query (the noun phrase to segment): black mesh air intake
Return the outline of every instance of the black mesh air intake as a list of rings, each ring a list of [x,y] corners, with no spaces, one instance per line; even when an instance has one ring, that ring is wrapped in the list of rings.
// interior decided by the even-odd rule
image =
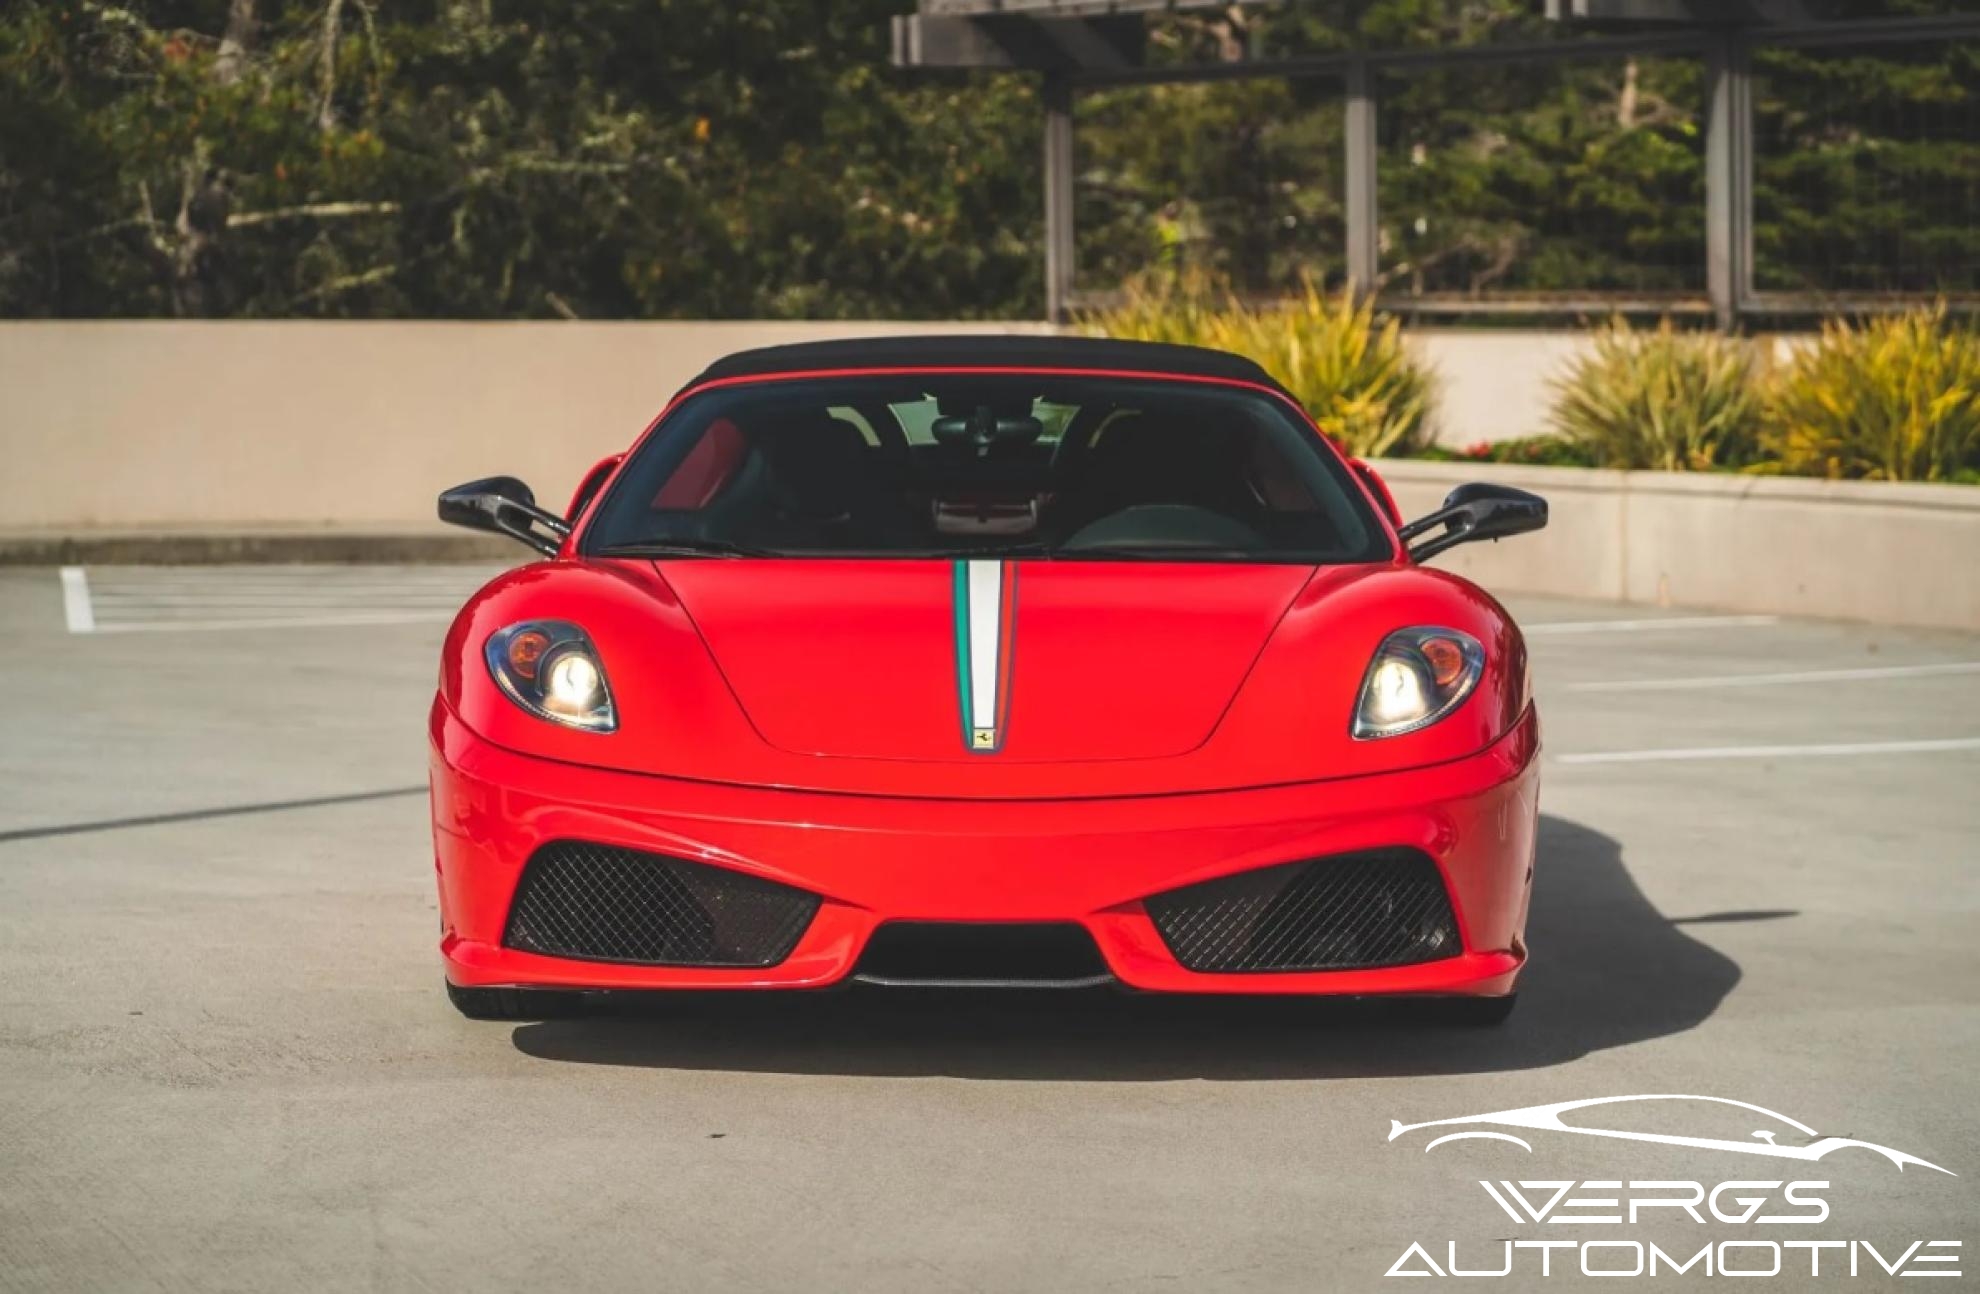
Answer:
[[[757,967],[775,965],[788,956],[814,917],[821,900],[814,894],[729,869],[653,854],[578,841],[557,841],[539,848],[529,861],[510,910],[504,945],[533,953],[583,960],[682,966]]]
[[[1190,971],[1225,973],[1360,969],[1419,963],[1459,954],[1461,943],[1441,875],[1433,860],[1418,851],[1397,848],[1338,855],[1244,872],[1150,897],[1144,905],[1175,958]]]

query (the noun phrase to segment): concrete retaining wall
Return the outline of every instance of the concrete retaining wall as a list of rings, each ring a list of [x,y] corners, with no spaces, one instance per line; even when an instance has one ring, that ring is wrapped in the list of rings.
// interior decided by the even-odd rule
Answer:
[[[1553,396],[1549,383],[1590,345],[1587,333],[1568,331],[1489,331],[1419,328],[1406,333],[1417,355],[1436,373],[1440,398],[1436,423],[1439,442],[1457,449],[1547,432]]]
[[[432,496],[444,485],[500,470],[527,479],[544,498],[561,502],[589,462],[626,444],[673,392],[710,360],[737,349],[821,338],[928,331],[1042,331],[1042,326],[869,323],[104,322],[0,322],[0,529],[25,530],[421,525],[431,520]],[[1572,333],[1471,334],[1426,330],[1415,343],[1444,379],[1444,439],[1457,445],[1532,433],[1544,424],[1547,379],[1579,343]]]
[[[829,337],[972,329],[954,324],[824,323],[207,323],[149,322],[0,323],[0,548],[19,556],[193,550],[156,547],[158,534],[235,537],[213,553],[264,555],[266,532],[415,535],[433,552],[467,537],[437,528],[432,499],[446,485],[499,471],[523,477],[557,508],[595,458],[624,447],[678,387],[714,357],[742,348]],[[1428,512],[1455,482],[1481,476],[1536,488],[1554,502],[1554,525],[1540,537],[1451,553],[1441,561],[1504,590],[1980,629],[1980,489],[1394,462],[1383,466],[1408,512]],[[1548,380],[1583,342],[1575,333],[1475,333],[1426,330],[1415,341],[1445,379],[1445,439],[1456,444],[1530,433],[1544,425]],[[976,326],[980,332],[1039,331],[1034,325]]]
[[[1433,511],[1452,487],[1467,480],[1489,480],[1535,491],[1549,498],[1552,517],[1547,531],[1502,542],[1464,546],[1437,558],[1435,563],[1497,590],[1620,600],[1645,604],[1851,619],[1903,625],[1980,629],[1980,488],[1719,475],[1389,461],[1377,464],[1407,518]]]
[[[0,323],[0,526],[12,531],[336,526],[366,528],[431,526],[436,492],[465,479],[497,473],[520,476],[558,509],[595,459],[624,448],[676,390],[711,360],[738,349],[841,336],[968,329],[958,325],[714,323],[266,323],[145,322]]]

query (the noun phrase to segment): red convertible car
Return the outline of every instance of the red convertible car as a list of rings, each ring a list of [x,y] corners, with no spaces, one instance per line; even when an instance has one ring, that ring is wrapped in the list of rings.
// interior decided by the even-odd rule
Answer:
[[[1404,525],[1376,473],[1338,451],[1279,384],[1247,359],[1194,348],[1039,336],[837,341],[753,351],[719,361],[682,391],[630,450],[594,466],[560,517],[511,477],[475,481],[440,496],[442,519],[515,536],[543,555],[481,588],[450,627],[430,719],[432,810],[448,994],[469,1017],[515,1019],[559,1013],[590,991],[820,988],[844,983],[1122,987],[1155,992],[1429,996],[1461,1020],[1503,1020],[1522,964],[1537,815],[1537,725],[1521,631],[1493,597],[1424,561],[1452,544],[1537,530],[1548,514],[1541,498],[1488,484],[1461,487],[1434,513]]]

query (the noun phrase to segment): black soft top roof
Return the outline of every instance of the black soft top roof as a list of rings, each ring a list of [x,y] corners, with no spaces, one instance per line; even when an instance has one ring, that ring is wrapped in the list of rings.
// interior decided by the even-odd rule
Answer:
[[[1015,367],[1050,370],[1089,369],[1229,379],[1280,387],[1257,363],[1231,353],[1191,346],[1070,336],[982,334],[860,338],[791,344],[738,352],[712,363],[690,386],[709,381],[836,369]]]

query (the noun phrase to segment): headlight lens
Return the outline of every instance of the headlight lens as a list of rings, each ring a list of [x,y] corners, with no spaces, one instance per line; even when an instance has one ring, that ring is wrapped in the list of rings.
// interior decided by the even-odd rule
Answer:
[[[509,626],[490,636],[484,653],[492,676],[505,694],[520,707],[539,718],[585,731],[610,732],[616,728],[616,716],[604,670],[587,635],[577,625],[556,621],[534,621]]]
[[[1475,686],[1483,671],[1484,653],[1479,641],[1459,631],[1433,627],[1416,627],[1393,632],[1376,652],[1365,679],[1351,732],[1359,740],[1399,735],[1428,727],[1454,710]]]

